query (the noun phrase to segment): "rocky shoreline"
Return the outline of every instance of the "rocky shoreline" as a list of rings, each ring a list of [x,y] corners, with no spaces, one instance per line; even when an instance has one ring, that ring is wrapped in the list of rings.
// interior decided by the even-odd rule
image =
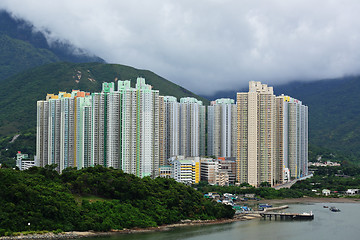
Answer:
[[[126,234],[139,233],[161,231],[168,231],[178,227],[209,225],[230,223],[240,221],[244,221],[249,220],[261,217],[257,214],[249,214],[245,215],[237,215],[231,219],[205,220],[184,220],[179,223],[160,226],[156,227],[142,228],[138,228],[118,230],[114,230],[107,232],[97,232],[93,231],[79,232],[80,231],[65,232],[56,234],[51,232],[43,234],[34,234],[14,236],[8,236],[0,237],[0,240],[28,239],[70,239],[90,237],[106,236],[110,235],[121,234]],[[312,203],[360,203],[360,199],[354,198],[324,198],[302,197],[304,198],[286,199],[281,199],[263,200],[268,203],[273,204],[289,204]]]
[[[206,220],[184,220],[179,223],[160,226],[156,227],[142,228],[138,228],[118,230],[114,230],[107,232],[98,232],[92,231],[78,232],[80,231],[65,232],[56,234],[51,232],[43,234],[33,234],[14,236],[8,236],[0,237],[0,240],[28,239],[70,239],[90,237],[106,236],[110,235],[121,234],[142,233],[147,232],[164,231],[168,231],[178,227],[195,226],[207,225],[218,224],[230,223],[232,222],[250,220],[256,217],[250,216],[237,216],[231,219]]]
[[[304,197],[300,198],[293,198],[283,199],[279,199],[263,200],[265,201],[272,204],[289,204],[308,203],[360,203],[360,199],[358,198],[337,198],[319,197]]]

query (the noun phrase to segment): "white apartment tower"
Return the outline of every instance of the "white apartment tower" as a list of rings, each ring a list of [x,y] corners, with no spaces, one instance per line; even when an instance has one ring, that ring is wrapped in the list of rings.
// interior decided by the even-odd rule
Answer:
[[[107,105],[106,144],[107,148],[106,152],[107,160],[107,165],[112,167],[121,169],[125,172],[133,174],[140,177],[149,176],[155,177],[159,175],[159,99],[159,92],[156,90],[152,90],[152,86],[145,84],[145,78],[137,78],[136,88],[131,88],[130,81],[118,81],[118,90],[109,92],[107,99]]]
[[[205,106],[202,105],[202,101],[189,97],[180,99],[180,149],[180,155],[187,157],[195,157],[205,155],[205,121],[202,120],[205,119]]]
[[[75,166],[79,169],[91,166],[91,153],[92,135],[91,131],[92,113],[92,106],[91,97],[89,93],[82,92],[78,92],[77,95],[78,97],[75,98],[76,110],[75,120],[76,128],[75,134],[76,144],[76,164]]]
[[[212,104],[208,108],[208,156],[225,157],[235,157],[236,155],[236,106],[233,99],[218,99],[210,103]]]
[[[298,100],[288,96],[281,95],[281,96],[276,97],[277,125],[277,157],[279,160],[276,169],[277,175],[280,176],[279,182],[285,181],[290,179],[282,179],[284,175],[284,171],[290,171],[290,178],[297,178],[308,175],[308,107],[302,104],[302,102]]]
[[[115,90],[115,83],[103,83],[102,92],[91,94],[75,90],[70,94],[61,91],[58,95],[48,94],[46,100],[37,102],[37,156],[40,166],[51,164],[57,164],[57,170],[61,171],[68,167],[75,167],[80,168],[98,165],[117,168],[140,177],[149,176],[157,177],[159,173],[159,96],[159,92],[145,83],[145,79],[138,77],[135,89],[130,86],[130,81],[117,81],[119,89]]]
[[[163,97],[164,101],[164,121],[165,119],[164,128],[164,134],[165,144],[164,148],[165,152],[165,158],[168,159],[171,157],[180,155],[179,154],[179,137],[180,133],[179,118],[180,105],[177,101],[176,97],[170,96],[165,96]]]

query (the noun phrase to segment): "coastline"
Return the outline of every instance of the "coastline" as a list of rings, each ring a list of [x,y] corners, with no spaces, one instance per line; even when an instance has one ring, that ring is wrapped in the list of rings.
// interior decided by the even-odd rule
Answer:
[[[126,234],[141,233],[163,231],[169,231],[175,228],[182,227],[192,226],[211,225],[231,223],[233,222],[250,220],[261,217],[256,214],[249,214],[245,215],[237,215],[231,219],[203,220],[184,220],[180,223],[159,226],[157,227],[142,228],[138,228],[118,230],[112,230],[108,232],[101,232],[89,231],[81,232],[79,231],[65,232],[57,234],[52,233],[38,234],[34,234],[14,236],[6,236],[0,237],[0,240],[28,239],[70,239],[90,237],[106,236],[120,234]],[[324,198],[304,197],[302,198],[271,199],[268,200],[264,199],[267,203],[274,204],[295,204],[318,203],[360,203],[360,198]],[[249,201],[247,203],[255,203],[258,201]]]
[[[314,197],[305,197],[301,198],[293,198],[279,199],[275,199],[263,200],[265,201],[272,204],[295,204],[314,203],[360,203],[360,199],[358,198],[336,198],[318,197],[320,198]]]
[[[28,239],[69,239],[82,238],[93,237],[106,236],[120,234],[147,233],[145,232],[169,231],[175,228],[191,226],[212,225],[230,223],[239,221],[243,221],[250,220],[257,217],[249,216],[235,216],[234,218],[228,219],[204,220],[185,220],[179,223],[164,225],[156,227],[142,228],[137,228],[118,230],[113,230],[106,232],[84,231],[85,232],[76,231],[66,232],[55,234],[51,232],[43,234],[33,234],[14,236],[6,236],[0,237],[0,240]]]

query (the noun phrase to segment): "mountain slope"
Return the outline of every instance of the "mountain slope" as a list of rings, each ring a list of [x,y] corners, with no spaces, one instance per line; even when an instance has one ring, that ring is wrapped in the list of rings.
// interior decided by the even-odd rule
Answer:
[[[291,96],[300,100],[309,107],[309,141],[314,149],[319,147],[339,151],[347,155],[358,157],[360,156],[360,100],[359,96],[360,88],[360,76],[349,77],[333,79],[329,79],[307,82],[292,82],[287,84],[274,86],[275,95],[285,94]],[[236,91],[223,91],[207,97],[209,99],[215,99],[223,97],[229,97],[234,99],[236,96],[236,92],[248,91],[248,88]]]
[[[0,10],[0,81],[24,70],[30,68],[48,63],[63,61],[76,62],[104,62],[104,60],[98,57],[91,56],[86,51],[75,47],[68,43],[64,43],[59,41],[55,41],[50,45],[47,41],[43,33],[35,30],[35,29],[31,24],[20,19],[15,19],[8,14],[6,11]]]
[[[36,127],[36,100],[45,99],[47,93],[56,93],[60,91],[70,91],[73,89],[78,89],[92,92],[101,91],[101,82],[107,82],[130,79],[134,87],[136,79],[139,75],[145,78],[147,83],[152,85],[154,88],[159,90],[161,95],[171,95],[179,98],[187,96],[195,97],[202,100],[207,104],[208,101],[181,87],[161,77],[150,71],[137,69],[123,65],[95,63],[86,63],[78,64],[61,62],[63,63],[56,63],[34,68],[0,82],[0,135],[14,134],[19,131],[31,129]]]
[[[359,96],[360,88],[360,76],[356,77],[349,77],[329,80],[325,80],[310,82],[296,82],[285,85],[274,87],[277,94],[285,93],[298,99],[303,101],[303,103],[309,106],[309,137],[310,143],[318,146],[336,150],[352,155],[360,156],[360,107],[360,100]]]
[[[14,39],[4,34],[0,34],[0,79],[9,77],[17,73],[30,68],[47,63],[61,61],[57,56],[47,49],[37,48],[26,42],[20,40]]]

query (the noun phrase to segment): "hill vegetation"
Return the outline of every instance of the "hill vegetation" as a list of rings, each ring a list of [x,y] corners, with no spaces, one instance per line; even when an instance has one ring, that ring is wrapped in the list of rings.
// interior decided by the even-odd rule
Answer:
[[[0,234],[23,231],[56,230],[61,231],[84,230],[106,231],[113,229],[118,229],[138,227],[149,227],[178,222],[183,219],[205,219],[232,218],[234,214],[233,208],[203,198],[201,194],[192,188],[179,183],[172,179],[159,178],[155,179],[145,178],[138,178],[133,175],[126,174],[121,171],[98,166],[81,170],[67,169],[60,175],[54,170],[52,165],[45,168],[34,167],[25,171],[18,171],[10,169],[0,169],[0,229]]]
[[[303,103],[309,106],[309,138],[310,144],[323,148],[330,149],[335,154],[342,155],[346,155],[355,162],[360,163],[360,124],[360,108],[358,107],[360,103],[360,98],[357,97],[360,90],[360,76],[356,77],[349,77],[338,79],[333,79],[310,82],[298,82],[285,85],[274,88],[278,94],[285,93],[303,101]]]
[[[14,39],[4,34],[0,34],[0,79],[4,79],[24,70],[37,66],[42,65],[47,63],[61,61],[58,57],[50,51],[46,49],[36,48],[30,44],[26,42],[20,40]]]
[[[48,63],[63,61],[76,62],[104,62],[103,59],[89,55],[85,50],[79,49],[66,42],[55,41],[50,44],[43,33],[36,30],[32,24],[21,19],[15,19],[7,12],[3,10],[0,10],[0,81],[22,71],[30,68]]]
[[[75,64],[73,63],[54,63],[29,70],[10,78],[5,81],[0,82],[0,96],[3,96],[0,100],[0,135],[14,134],[18,131],[30,129],[36,127],[36,101],[45,99],[47,93],[57,93],[60,91],[70,91],[73,89],[78,89],[91,92],[101,91],[101,86],[102,82],[109,82],[113,81],[131,79],[133,87],[137,77],[141,76],[145,78],[147,83],[152,85],[154,88],[159,90],[161,95],[171,95],[180,98],[186,96],[199,97],[191,92],[147,70],[141,70],[122,65],[114,64],[90,63]]]
[[[114,64],[92,63],[80,63],[80,64],[60,62],[49,64],[31,69],[0,82],[0,162],[6,163],[10,166],[14,165],[14,160],[11,160],[19,150],[32,155],[35,154],[36,102],[45,98],[47,93],[57,93],[60,91],[70,91],[73,89],[79,89],[84,91],[95,92],[101,91],[101,86],[102,82],[108,82],[120,80],[131,80],[131,84],[135,87],[136,78],[140,76],[145,78],[147,83],[159,90],[161,95],[171,95],[179,98],[189,96],[203,100],[205,104],[209,103],[206,99],[202,98],[187,90],[161,77],[150,71],[137,69],[122,65]],[[21,133],[21,135],[15,142],[11,143],[10,142],[16,133]]]
[[[287,84],[274,86],[275,95],[285,94],[300,100],[309,107],[309,143],[315,155],[321,155],[326,152],[331,153],[338,157],[332,160],[347,161],[349,160],[360,164],[360,124],[360,108],[358,107],[360,103],[360,98],[357,97],[360,90],[360,76],[354,76],[341,78],[302,82],[304,81],[292,82]],[[212,96],[206,96],[211,100],[223,97],[235,98],[237,92],[248,91],[248,88],[231,91],[218,92]]]

